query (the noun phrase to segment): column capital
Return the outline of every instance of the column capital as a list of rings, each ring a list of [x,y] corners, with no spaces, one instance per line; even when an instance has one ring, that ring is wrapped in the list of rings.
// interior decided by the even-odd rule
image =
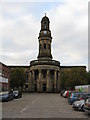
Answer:
[[[56,73],[57,71],[58,70],[53,71]]]
[[[32,73],[34,73],[34,70],[32,70]]]
[[[30,73],[31,75],[31,70]]]
[[[41,69],[38,70],[40,74],[42,71]]]

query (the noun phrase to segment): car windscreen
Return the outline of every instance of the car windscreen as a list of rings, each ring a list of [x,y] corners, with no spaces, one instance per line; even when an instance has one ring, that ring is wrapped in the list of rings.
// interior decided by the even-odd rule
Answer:
[[[19,92],[15,92],[13,93],[17,93]]]
[[[3,96],[8,96],[8,93],[4,94],[1,95]]]
[[[79,97],[84,94],[80,93],[74,93],[73,97],[74,96],[75,97]]]
[[[18,94],[18,91],[14,91],[13,94]]]
[[[85,95],[88,96],[90,96],[90,94]]]
[[[90,102],[90,98],[89,97],[88,102]]]
[[[3,95],[1,94],[0,94],[1,97]]]
[[[73,97],[78,97],[78,94],[74,94]]]

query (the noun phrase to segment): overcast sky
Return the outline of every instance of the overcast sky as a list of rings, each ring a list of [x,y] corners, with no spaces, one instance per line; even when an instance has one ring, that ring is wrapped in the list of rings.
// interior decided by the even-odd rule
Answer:
[[[0,57],[0,61],[6,64],[7,65],[29,65],[31,60],[36,60],[38,55],[38,45],[39,47],[38,39],[39,33],[41,26],[41,20],[44,15],[44,13],[46,13],[50,20],[50,28],[53,39],[52,40],[52,51],[53,59],[56,60],[60,61],[62,67],[63,66],[68,66],[73,65],[71,66],[80,65],[88,65],[88,0],[59,0],[56,2],[52,2],[55,0],[51,0],[51,2],[46,1],[42,2],[41,1],[37,2],[31,2],[30,0],[26,0],[26,2],[23,0],[13,0],[13,2],[3,0],[0,4],[0,12],[1,10],[0,19]]]

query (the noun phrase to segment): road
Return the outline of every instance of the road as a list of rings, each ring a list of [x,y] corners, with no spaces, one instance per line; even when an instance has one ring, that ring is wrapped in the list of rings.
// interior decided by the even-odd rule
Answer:
[[[71,105],[69,105],[66,98],[62,98],[59,94],[43,93],[38,94],[32,93],[34,94],[30,93],[32,94],[24,94],[22,98],[13,100],[14,101],[6,102],[2,103],[2,114],[3,118],[88,118],[88,115],[84,112],[75,111],[73,110]]]

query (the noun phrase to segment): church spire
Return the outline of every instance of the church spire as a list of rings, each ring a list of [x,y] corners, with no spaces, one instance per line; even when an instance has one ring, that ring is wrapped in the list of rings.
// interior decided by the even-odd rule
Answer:
[[[46,17],[46,12],[45,15]]]
[[[51,50],[51,44],[52,40],[51,33],[49,26],[50,22],[49,19],[46,15],[45,13],[45,16],[42,18],[41,23],[41,28],[38,39],[39,39],[39,52],[38,59],[52,59]]]

